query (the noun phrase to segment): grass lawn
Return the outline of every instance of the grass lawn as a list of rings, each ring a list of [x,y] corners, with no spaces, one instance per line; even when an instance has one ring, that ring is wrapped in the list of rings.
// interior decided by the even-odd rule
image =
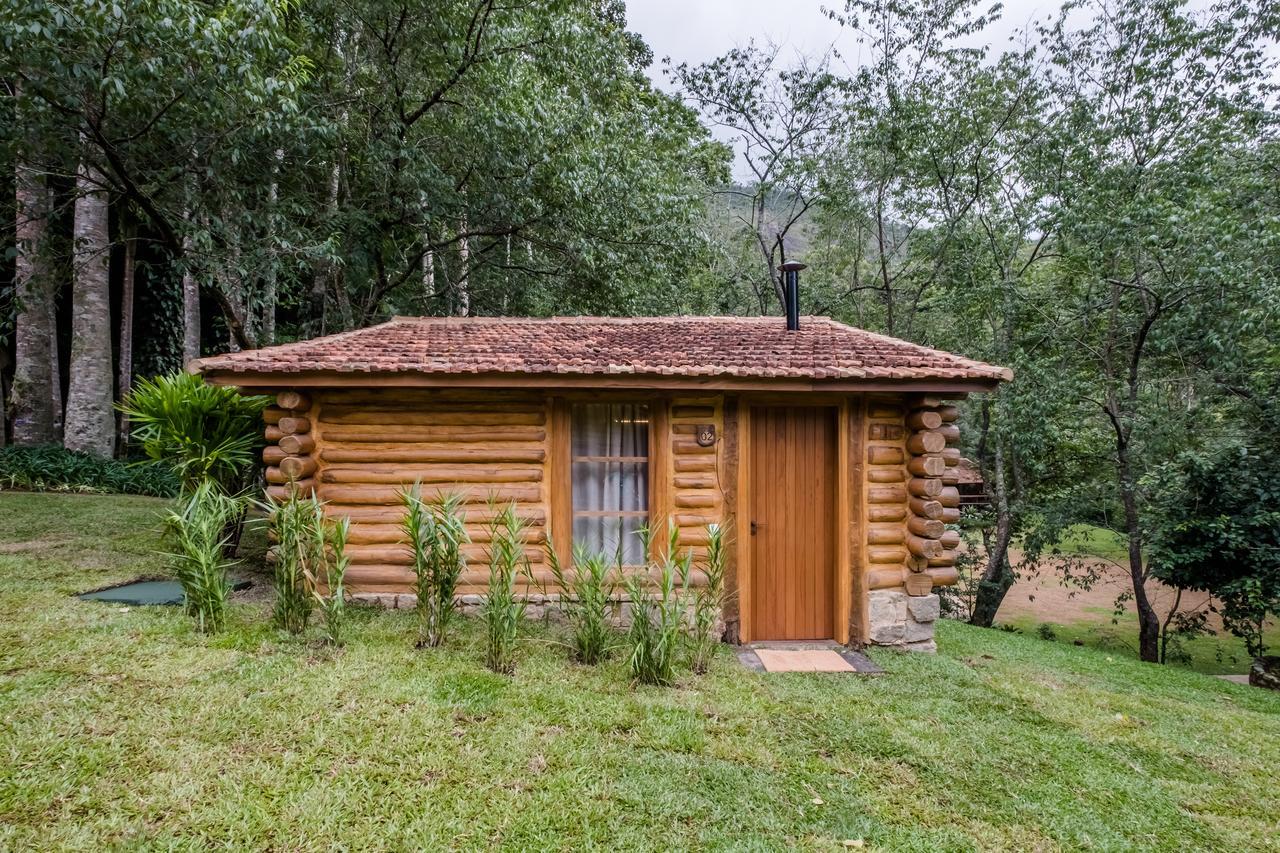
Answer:
[[[174,608],[130,609],[75,600],[71,593],[162,570],[155,521],[161,502],[140,498],[4,494],[0,507],[0,848],[206,847],[287,848],[627,848],[848,849],[855,840],[870,849],[1275,849],[1280,833],[1280,696],[1180,669],[1152,667],[1099,651],[951,623],[941,624],[936,657],[872,651],[887,676],[754,675],[724,655],[711,675],[666,690],[630,687],[620,662],[593,669],[569,665],[551,627],[532,630],[514,677],[493,676],[482,667],[479,626],[468,623],[447,650],[414,651],[410,614],[359,611],[342,651],[286,638],[268,628],[265,602],[236,605],[226,633],[206,639]]]

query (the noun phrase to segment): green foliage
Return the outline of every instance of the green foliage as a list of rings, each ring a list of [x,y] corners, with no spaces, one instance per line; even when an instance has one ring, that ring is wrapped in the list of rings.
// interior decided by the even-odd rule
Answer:
[[[456,493],[441,495],[436,503],[428,504],[422,500],[420,486],[415,484],[412,489],[402,492],[401,499],[406,511],[402,524],[408,544],[413,553],[413,568],[417,596],[416,611],[418,618],[418,647],[436,647],[443,644],[456,611],[455,592],[458,579],[466,567],[462,547],[469,541],[460,510],[462,496]]]
[[[515,669],[515,649],[520,625],[523,620],[526,606],[522,597],[518,597],[516,591],[517,576],[521,574],[529,575],[528,561],[524,551],[528,522],[517,514],[513,502],[496,514],[490,526],[489,573],[487,593],[480,612],[486,631],[486,666],[499,674],[512,674]]]
[[[167,462],[129,462],[106,459],[90,454],[68,450],[58,445],[28,447],[10,446],[0,448],[0,484],[3,488],[39,491],[103,492],[171,497],[178,494],[179,484]]]
[[[1152,574],[1171,585],[1210,592],[1221,601],[1224,627],[1244,640],[1249,654],[1255,657],[1265,656],[1264,626],[1267,616],[1280,614],[1280,468],[1275,451],[1264,451],[1234,442],[1201,453],[1188,451],[1153,471],[1146,484],[1152,496],[1148,530]]]
[[[286,500],[264,505],[264,510],[268,513],[275,554],[273,573],[275,598],[273,612],[273,626],[299,636],[306,630],[316,599],[316,579],[324,573],[327,560],[324,510],[322,502],[313,496],[303,497],[294,490]]]
[[[179,478],[184,492],[194,491],[204,480],[211,480],[230,494],[246,488],[263,443],[261,416],[270,399],[264,396],[245,396],[233,387],[208,385],[196,375],[179,373],[140,381],[120,408],[131,420],[133,437],[141,446],[148,457],[172,465]]]
[[[724,583],[727,563],[727,533],[720,524],[712,524],[707,527],[707,555],[702,564],[706,583],[694,591],[693,598],[693,615],[691,628],[691,667],[694,672],[700,674],[707,672],[720,645],[721,638],[717,630],[724,610],[726,596]]]
[[[326,522],[323,518],[317,519],[325,536],[325,558],[321,573],[318,578],[319,583],[313,588],[313,595],[323,620],[326,641],[335,646],[341,645],[346,617],[346,606],[345,575],[351,559],[346,554],[350,523],[349,517],[344,517],[335,522]],[[319,592],[320,583],[324,588],[324,593]]]
[[[690,580],[692,558],[690,554],[678,555],[678,527],[669,523],[669,536],[663,556],[645,572],[628,576],[625,586],[630,605],[630,625],[626,638],[629,649],[627,664],[632,677],[639,683],[660,686],[671,686],[675,679],[675,668],[684,634],[686,595]],[[645,530],[640,533],[645,546],[645,554],[649,553],[650,534]]]
[[[596,665],[607,658],[618,640],[609,619],[616,608],[614,600],[618,591],[618,579],[622,573],[622,565],[614,565],[602,554],[591,553],[579,546],[575,547],[572,576],[565,572],[552,542],[548,541],[546,551],[550,570],[560,593],[558,604],[570,627],[572,658],[585,665]]]
[[[213,481],[205,480],[182,498],[178,509],[169,511],[165,521],[176,541],[177,549],[171,553],[171,564],[184,592],[185,611],[195,619],[198,630],[207,633],[219,632],[225,624],[227,602],[232,588],[227,572],[235,562],[224,557],[228,528],[243,515],[248,503],[247,498],[225,495]]]

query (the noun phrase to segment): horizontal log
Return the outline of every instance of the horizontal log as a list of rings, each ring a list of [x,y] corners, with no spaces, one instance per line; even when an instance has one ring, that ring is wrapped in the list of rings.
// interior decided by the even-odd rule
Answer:
[[[312,453],[316,445],[314,437],[308,434],[282,435],[279,442],[280,449],[289,455],[303,455]]]
[[[426,442],[434,443],[503,442],[519,442],[540,443],[546,440],[546,430],[543,426],[523,425],[336,425],[324,424],[323,428],[326,441],[351,443],[356,444],[373,443]]]
[[[954,487],[944,487],[937,497],[938,502],[944,507],[956,508],[960,506],[958,489]]]
[[[867,575],[867,587],[872,590],[891,589],[903,585],[905,571],[899,567],[894,569],[883,569],[870,571]]]
[[[940,556],[944,550],[940,542],[936,539],[925,538],[910,534],[906,536],[905,543],[909,552],[915,556],[927,559]]]
[[[899,483],[905,481],[907,478],[906,472],[900,467],[878,467],[868,469],[866,478],[869,483]]]
[[[934,430],[939,428],[943,422],[940,413],[934,410],[926,410],[915,411],[909,414],[906,419],[907,426],[915,430]]]
[[[684,419],[707,422],[715,419],[716,410],[714,406],[706,405],[673,405],[671,409],[671,419]]]
[[[424,485],[421,490],[422,498],[427,501],[439,500],[441,496],[453,493],[461,494],[465,501],[471,503],[486,503],[491,499],[501,504],[513,502],[534,503],[542,501],[542,489],[537,486],[506,486],[496,485],[489,487],[477,486],[455,487],[453,483],[435,486]],[[370,485],[351,485],[321,484],[319,493],[323,500],[343,504],[395,506],[401,504],[403,490],[399,488]]]
[[[920,498],[934,499],[943,492],[944,486],[940,479],[934,478],[913,478],[908,481],[907,487],[910,494]]]
[[[682,455],[715,455],[717,446],[713,445],[704,447],[698,443],[695,439],[690,439],[678,438],[673,441],[671,446],[673,454]]]
[[[351,524],[348,542],[353,545],[406,545],[408,539],[401,519],[401,523],[378,523],[360,522]],[[469,543],[482,544],[490,542],[492,538],[492,530],[489,524],[467,524],[465,528]],[[531,545],[542,545],[547,539],[544,527],[538,526],[526,530],[524,536],[525,542]]]
[[[285,475],[277,466],[269,466],[265,470],[264,477],[267,483],[272,484],[287,484],[291,479]]]
[[[958,426],[953,423],[948,423],[940,427],[937,432],[941,434],[948,445],[953,445],[959,442],[960,438],[960,431]]]
[[[677,456],[673,458],[673,466],[675,471],[680,473],[693,472],[714,471],[716,467],[716,456],[689,456]]]
[[[714,513],[678,513],[673,516],[676,525],[682,529],[687,528],[696,528],[705,527],[713,523],[718,523],[720,520],[719,515]]]
[[[927,573],[919,572],[909,572],[904,576],[903,585],[907,594],[911,596],[921,596],[930,594],[932,586],[932,578]]]
[[[717,493],[697,492],[692,493],[686,492],[675,495],[674,502],[676,507],[685,508],[713,507],[718,505],[720,501],[720,495]]]
[[[902,406],[897,404],[875,403],[869,403],[867,415],[869,419],[900,420],[904,414],[904,410]]]
[[[955,551],[951,549],[944,549],[936,555],[929,557],[927,563],[928,567],[933,568],[947,567],[955,565]]]
[[[905,433],[905,425],[898,423],[873,423],[868,426],[868,430],[867,434],[869,439],[875,441],[894,441],[901,440]]]
[[[904,544],[905,533],[900,525],[879,525],[873,524],[868,526],[867,535],[867,543],[871,545],[900,545]]]
[[[958,508],[944,507],[939,517],[945,524],[954,524],[959,522],[961,518],[961,510]]]
[[[268,444],[273,444],[278,442],[285,435],[275,424],[266,426],[264,433],[264,437]]]
[[[902,485],[878,485],[867,488],[867,501],[871,504],[902,504],[908,499],[908,493],[906,487]]]
[[[906,507],[900,503],[896,505],[890,504],[869,505],[865,512],[868,522],[892,522],[905,520],[907,513]]]
[[[495,447],[479,448],[457,448],[433,445],[404,446],[399,448],[357,449],[326,444],[320,451],[321,459],[328,463],[435,463],[454,462],[477,463],[535,463],[544,461],[546,457],[546,448],[536,447],[524,449]]]
[[[924,431],[912,434],[907,440],[907,449],[914,455],[934,454],[942,452],[946,445],[946,438],[938,431]]]
[[[943,400],[939,397],[934,395],[913,395],[908,401],[910,406],[914,409],[918,408],[923,409],[935,409],[943,404]]]
[[[944,463],[949,467],[958,466],[962,458],[960,449],[956,447],[947,447],[941,453]]]
[[[958,468],[945,468],[943,473],[939,478],[944,486],[954,486],[958,485],[959,479],[959,473]]]
[[[944,405],[939,408],[938,412],[941,418],[944,423],[949,423],[957,421],[959,416],[959,411],[957,407],[953,405]]]
[[[941,455],[924,455],[922,456],[913,456],[907,464],[907,470],[913,475],[919,477],[939,477],[944,474],[946,467],[945,461]]]
[[[946,528],[942,520],[921,517],[913,515],[907,519],[907,529],[912,533],[923,538],[938,539],[946,532]]]
[[[310,432],[311,424],[309,418],[298,416],[287,416],[280,419],[277,425],[284,435]]]
[[[267,496],[273,500],[286,500],[294,494],[304,498],[309,496],[314,492],[316,484],[314,480],[308,479],[285,485],[271,485],[266,490]]]
[[[277,394],[276,399],[276,405],[281,409],[289,411],[304,411],[310,408],[311,402],[308,396],[301,392],[290,390],[286,390]]]
[[[352,520],[352,530],[362,524],[402,524],[405,512],[399,503],[393,506],[357,505],[337,503],[327,503],[325,507],[326,516],[334,519],[346,517]],[[479,503],[465,504],[459,509],[458,514],[469,528],[489,524],[506,509],[491,509],[481,500]],[[517,505],[517,516],[532,526],[544,527],[546,523],[546,513],[540,505]]]
[[[413,550],[405,545],[383,544],[363,545],[351,544],[345,549],[353,567],[364,564],[403,565],[408,566],[412,565],[414,558]],[[466,544],[461,547],[461,552],[468,562],[487,562],[490,558],[490,550],[486,545],[476,544]],[[522,549],[522,558],[532,564],[540,564],[545,560],[544,550],[529,543]]]
[[[321,423],[325,425],[432,426],[454,425],[479,427],[524,425],[541,426],[545,424],[546,414],[544,409],[532,409],[525,411],[514,411],[505,407],[496,407],[491,411],[416,411],[369,410],[363,409],[349,411],[333,410],[321,410]]]
[[[959,576],[958,571],[953,567],[928,568],[927,572],[932,579],[934,586],[950,586],[958,582]]]
[[[940,518],[944,508],[941,503],[935,500],[931,500],[912,497],[907,501],[908,507],[913,514],[922,518],[931,519]]]
[[[542,405],[545,401],[545,391],[535,390],[442,388],[368,387],[351,386],[323,391],[320,398],[326,406],[354,408],[382,407],[419,409],[425,406],[440,408],[483,406],[489,408],[499,405]]]
[[[937,537],[945,549],[952,550],[958,547],[961,541],[961,535],[958,531],[952,530],[947,530]]]
[[[902,564],[908,558],[908,553],[905,548],[895,547],[868,547],[867,552],[867,559],[869,564]]]
[[[277,407],[266,407],[262,413],[262,417],[265,423],[271,425],[277,424],[282,418],[286,416],[287,412]]]
[[[502,466],[440,465],[392,465],[370,464],[357,466],[331,466],[326,468],[320,478],[322,483],[349,484],[399,484],[410,485],[416,482],[427,484],[453,483],[466,486],[493,483],[535,483],[543,481],[544,471],[541,466],[516,465]]]
[[[281,461],[279,468],[289,479],[298,480],[312,475],[318,468],[315,460],[307,456],[291,456]]]
[[[263,448],[262,459],[264,463],[270,466],[278,465],[278,463],[289,455],[285,450],[277,446],[269,445]]]
[[[896,465],[904,462],[905,455],[902,447],[892,445],[872,444],[867,446],[868,463],[874,465]]]
[[[678,475],[674,477],[673,483],[675,488],[680,489],[705,489],[716,488],[717,484],[716,477],[712,474],[701,474],[699,475]]]

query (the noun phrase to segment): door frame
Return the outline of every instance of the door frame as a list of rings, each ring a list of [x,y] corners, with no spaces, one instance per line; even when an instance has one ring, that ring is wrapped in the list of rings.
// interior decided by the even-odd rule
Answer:
[[[752,408],[769,406],[832,408],[836,414],[836,456],[839,473],[836,492],[835,563],[834,641],[848,645],[851,637],[851,621],[855,626],[856,639],[861,641],[863,619],[861,606],[855,609],[852,602],[855,568],[852,557],[862,549],[854,543],[860,539],[862,526],[858,517],[861,510],[862,498],[860,453],[862,413],[861,396],[807,394],[805,395],[743,395],[738,402],[737,429],[738,446],[736,542],[739,626],[740,642],[747,643],[755,639],[752,617],[753,544],[750,529],[752,501]]]

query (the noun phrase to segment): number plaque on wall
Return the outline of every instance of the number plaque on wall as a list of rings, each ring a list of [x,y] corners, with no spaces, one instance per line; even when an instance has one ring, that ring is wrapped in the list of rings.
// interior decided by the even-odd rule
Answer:
[[[696,439],[699,446],[706,447],[710,447],[715,443],[716,437],[716,429],[714,424],[701,424],[696,427]]]

